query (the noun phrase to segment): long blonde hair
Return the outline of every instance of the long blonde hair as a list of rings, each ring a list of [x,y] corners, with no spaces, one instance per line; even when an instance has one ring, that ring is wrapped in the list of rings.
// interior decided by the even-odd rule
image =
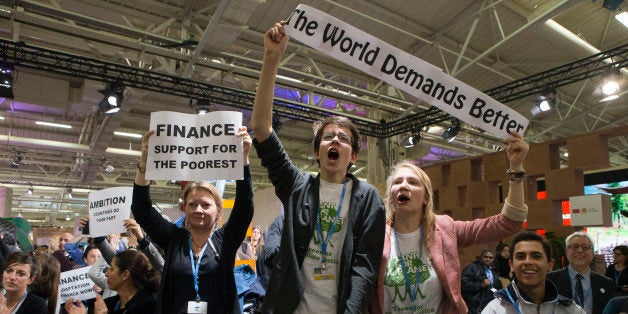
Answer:
[[[427,202],[423,207],[422,214],[422,220],[420,223],[423,228],[423,232],[426,244],[431,242],[435,226],[435,218],[433,194],[431,181],[427,174],[422,169],[415,165],[411,161],[403,160],[394,165],[387,179],[386,186],[385,204],[386,212],[386,219],[388,223],[394,223],[394,212],[395,210],[391,204],[391,190],[394,179],[400,169],[407,168],[415,172],[419,179],[423,184],[425,193],[424,197]]]

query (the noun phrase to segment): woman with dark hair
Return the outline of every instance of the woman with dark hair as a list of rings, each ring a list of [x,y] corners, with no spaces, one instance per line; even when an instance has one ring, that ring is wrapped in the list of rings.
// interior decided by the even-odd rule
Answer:
[[[504,287],[507,287],[510,282],[510,274],[511,270],[509,265],[510,247],[507,243],[500,241],[497,245],[495,249],[495,259],[493,265],[497,272]]]
[[[620,245],[613,248],[613,253],[614,263],[608,266],[606,270],[605,276],[612,279],[614,283],[615,287],[615,296],[628,296],[628,270],[626,269],[628,265],[628,245]]]
[[[34,282],[39,270],[38,264],[33,255],[20,251],[16,251],[6,256],[2,278],[2,283],[4,290],[4,295],[0,297],[0,313],[23,314],[47,314],[46,301],[40,297],[27,292],[27,286]]]
[[[110,268],[106,271],[107,282],[109,289],[116,291],[117,295],[103,300],[101,296],[97,296],[94,308],[94,314],[140,313],[152,313],[155,306],[155,300],[152,294],[157,291],[160,279],[158,274],[152,267],[147,257],[141,252],[134,250],[128,250],[118,253],[114,258]],[[65,304],[66,311],[70,314],[82,314],[87,313],[87,308],[80,302],[75,303],[73,299],[69,299]]]
[[[52,314],[56,313],[56,310],[61,269],[59,261],[49,253],[41,250],[37,250],[32,252],[39,265],[41,266],[40,273],[32,284],[28,288],[29,292],[42,298],[47,302],[48,314]]]

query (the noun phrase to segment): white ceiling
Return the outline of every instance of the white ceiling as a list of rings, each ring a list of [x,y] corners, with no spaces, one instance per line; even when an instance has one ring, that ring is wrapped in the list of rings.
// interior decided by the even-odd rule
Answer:
[[[9,162],[0,161],[0,182],[12,189],[12,217],[20,212],[36,224],[64,224],[66,214],[86,214],[86,191],[112,186],[131,184],[137,158],[131,151],[139,151],[139,140],[113,136],[114,130],[141,133],[147,129],[151,111],[170,110],[191,113],[190,100],[173,92],[157,92],[138,87],[127,88],[121,112],[107,117],[96,110],[107,75],[96,68],[80,69],[91,76],[69,75],[67,69],[80,67],[82,58],[148,71],[164,77],[178,77],[247,93],[254,92],[263,49],[262,35],[274,22],[286,18],[299,3],[307,4],[332,15],[442,69],[458,79],[480,90],[485,91],[627,44],[628,30],[614,18],[616,13],[602,7],[603,1],[530,0],[462,1],[315,0],[311,1],[273,0],[208,1],[180,0],[97,0],[53,1],[0,1],[0,37],[5,40],[25,43],[28,47],[78,56],[63,62],[49,62],[51,72],[24,62],[16,66],[14,87],[15,99],[3,99],[0,108],[0,159],[7,161],[18,152],[24,158],[18,169],[10,167]],[[426,110],[429,105],[349,66],[331,59],[293,40],[290,44],[280,74],[301,79],[299,83],[279,79],[279,85],[290,86],[292,97],[321,96],[326,107],[336,99],[338,104],[325,108],[343,115],[363,117],[372,122],[391,121]],[[557,88],[559,105],[555,113],[542,119],[531,118],[530,109],[535,96],[527,96],[504,103],[531,119],[531,124],[525,136],[531,142],[540,142],[627,124],[628,108],[625,95],[611,102],[599,103],[598,85],[603,79],[599,76],[570,80],[569,84]],[[500,139],[467,125],[453,143],[446,143],[438,136],[449,123],[434,125],[434,134],[423,133],[421,147],[401,152],[425,165],[445,160],[493,152],[500,147]],[[279,134],[295,162],[304,170],[317,170],[311,158],[311,123],[282,118]],[[160,181],[152,191],[153,198],[164,207],[177,202],[178,186]],[[627,167],[626,136],[609,139],[612,167]],[[379,153],[393,160],[397,157],[397,135],[384,140]],[[253,158],[255,188],[266,188],[268,184],[265,172]],[[370,148],[366,143],[356,170],[360,177],[370,178],[365,160]],[[11,53],[21,45],[2,43],[3,60],[21,58]],[[38,120],[70,124],[71,130],[35,125]],[[243,111],[246,118],[251,114],[248,110],[215,104],[216,109]],[[73,199],[67,197],[66,186],[74,187]],[[104,171],[106,165],[114,165],[115,171],[109,174]],[[625,64],[627,52],[625,47],[619,57]],[[32,183],[35,192],[32,196],[25,193]],[[250,100],[244,99],[244,107],[251,108]],[[337,90],[357,95],[350,98]],[[567,79],[554,76],[550,81]]]

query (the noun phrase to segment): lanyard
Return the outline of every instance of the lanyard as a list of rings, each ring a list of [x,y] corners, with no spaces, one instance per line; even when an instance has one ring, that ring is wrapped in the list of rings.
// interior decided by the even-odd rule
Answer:
[[[521,310],[518,303],[512,297],[510,293],[508,288],[505,288],[504,291],[506,292],[507,296],[511,302],[511,303],[515,309],[518,314],[521,314]],[[556,305],[556,303],[559,301],[554,301],[553,304],[553,309],[552,314],[555,313]],[[538,309],[538,306],[537,307]]]
[[[341,194],[340,201],[338,205],[337,211],[330,229],[327,234],[324,240],[323,239],[321,224],[320,217],[320,208],[317,212],[317,219],[316,223],[317,231],[319,238],[321,242],[321,252],[322,250],[321,257],[322,269],[326,269],[326,256],[327,244],[335,230],[336,223],[341,212],[343,202],[345,195],[347,183],[348,180],[345,180]]]
[[[196,294],[196,300],[198,301],[200,300],[198,280],[198,275],[201,262],[202,258],[207,247],[208,243],[210,243],[212,238],[213,232],[212,233],[208,239],[207,243],[204,245],[199,255],[198,259],[198,263],[195,263],[194,258],[194,253],[192,249],[192,237],[190,233],[189,237],[190,257],[190,259],[192,267],[192,271],[194,283],[194,287]],[[212,248],[213,250],[213,246],[212,244]]]
[[[619,286],[619,277],[620,279],[622,272],[626,269],[621,269],[623,270],[618,272],[615,268],[614,271],[615,269],[615,276],[614,274],[615,280],[615,285],[618,286]],[[614,266],[613,267],[614,269]]]
[[[580,305],[584,310],[585,305],[585,301],[591,293],[592,287],[588,287],[590,288],[584,293],[582,301],[577,294],[575,288],[575,286],[571,277],[572,276],[568,276],[570,281],[570,284],[572,288],[572,294],[574,297],[574,299],[578,305]],[[584,279],[584,275],[583,277],[582,281]],[[584,286],[583,289],[584,291]]]
[[[20,298],[16,304],[17,305],[14,305],[13,309],[10,313],[12,314],[17,312],[21,305],[24,301],[28,293],[28,291],[26,291]]]
[[[406,287],[409,292],[412,305],[412,311],[414,312],[415,308],[414,304],[417,296],[420,278],[421,277],[420,270],[420,266],[415,274],[415,282],[414,286],[411,286],[409,274],[404,261],[402,255],[401,249],[399,244],[398,235],[395,230],[395,235],[397,254],[401,263],[401,265],[404,277],[406,283]],[[420,246],[419,250],[420,260],[420,264],[424,263],[423,262],[422,257],[423,249],[422,251],[423,243],[423,238],[422,225],[420,228]]]
[[[511,302],[511,303],[515,309],[518,314],[521,314],[521,309],[520,311],[519,305],[512,297],[509,291],[508,292],[508,288],[506,288],[505,291],[507,295],[507,296]]]

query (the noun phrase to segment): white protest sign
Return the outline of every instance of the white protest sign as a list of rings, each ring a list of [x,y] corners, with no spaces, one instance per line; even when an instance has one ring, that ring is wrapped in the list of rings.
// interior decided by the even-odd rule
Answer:
[[[287,35],[338,60],[365,72],[394,86],[434,106],[471,125],[492,133],[502,138],[509,138],[508,130],[523,134],[529,123],[526,118],[514,110],[504,105],[478,90],[450,76],[437,67],[397,48],[334,17],[309,6],[300,4],[288,19],[285,29]]]
[[[88,266],[60,273],[59,298],[59,303],[65,303],[67,299],[72,298],[76,300],[88,300],[96,297],[96,294],[93,289],[94,283],[90,278],[88,273],[91,266]]]
[[[243,148],[242,139],[236,136],[238,130],[242,123],[242,113],[233,111],[211,112],[204,115],[188,114],[162,111],[151,113],[150,129],[156,131],[149,140],[148,155],[146,170],[146,178],[156,180],[181,180],[196,181],[218,179],[242,179],[244,175],[243,168]]]
[[[133,187],[114,187],[96,191],[90,192],[88,197],[89,205],[89,233],[91,237],[105,236],[110,234],[126,232],[126,228],[123,225],[123,220],[130,217],[130,210],[133,192]]]

